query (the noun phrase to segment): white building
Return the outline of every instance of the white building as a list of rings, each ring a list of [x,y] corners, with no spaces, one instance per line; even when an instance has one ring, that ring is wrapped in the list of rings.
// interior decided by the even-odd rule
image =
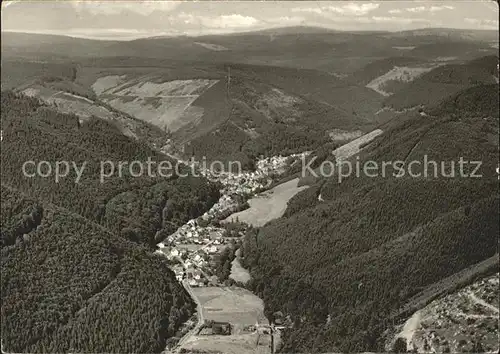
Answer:
[[[172,250],[171,248],[170,255],[173,257],[178,257],[180,253],[179,252],[177,248],[173,248]]]
[[[206,252],[210,254],[213,254],[217,252],[218,248],[216,246],[212,245],[213,246],[207,247]]]

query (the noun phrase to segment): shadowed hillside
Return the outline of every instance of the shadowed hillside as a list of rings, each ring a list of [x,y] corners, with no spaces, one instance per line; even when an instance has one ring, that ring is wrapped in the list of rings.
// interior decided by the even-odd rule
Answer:
[[[393,324],[386,321],[390,312],[399,308],[414,295],[441,279],[494,255],[499,227],[498,216],[498,185],[495,170],[498,163],[498,144],[488,137],[498,133],[498,100],[494,94],[481,95],[481,105],[472,106],[483,112],[480,119],[475,111],[456,110],[455,102],[468,102],[479,99],[478,88],[462,91],[457,101],[444,101],[435,116],[422,117],[418,114],[390,128],[366,146],[361,155],[361,161],[373,160],[378,162],[402,160],[404,166],[412,161],[422,161],[425,155],[433,161],[456,161],[460,159],[482,161],[482,178],[432,176],[414,178],[407,175],[397,178],[390,167],[385,177],[352,176],[339,183],[336,177],[319,179],[312,187],[291,199],[284,218],[271,222],[259,230],[246,236],[243,252],[246,266],[250,268],[252,277],[251,287],[265,299],[268,317],[279,310],[290,316],[293,326],[285,332],[283,351],[293,350],[318,352],[337,351],[345,352],[384,351],[383,344],[377,341],[381,333]],[[413,172],[423,172],[422,165]],[[498,87],[486,86],[494,92]]]
[[[136,242],[154,245],[157,232],[172,232],[185,221],[203,214],[220,197],[217,187],[200,178],[178,178],[174,169],[163,178],[152,166],[150,176],[147,171],[137,176],[138,170],[125,165],[121,170],[110,170],[109,164],[103,165],[104,161],[111,161],[118,167],[118,161],[146,163],[149,157],[153,162],[170,161],[175,164],[171,159],[151,149],[147,144],[124,136],[118,129],[108,122],[95,118],[80,125],[77,116],[58,113],[50,107],[42,105],[35,99],[5,91],[2,95],[2,126],[3,134],[1,159],[2,165],[2,182],[43,201],[57,204],[105,226],[114,232]],[[58,182],[53,174],[49,178],[36,175],[30,179],[22,173],[24,161],[49,161],[54,169],[57,161],[66,161],[81,170],[80,175],[75,168],[71,168]],[[164,210],[168,204],[169,208],[176,207],[176,212],[168,213]],[[130,206],[130,200],[136,201]]]
[[[498,57],[492,56],[468,62],[464,64],[456,64],[440,66],[427,73],[419,77],[395,94],[385,100],[384,105],[397,109],[403,109],[418,106],[429,106],[437,103],[446,97],[455,94],[468,87],[483,84],[491,84],[498,83],[498,72],[496,68],[498,61]]]
[[[268,350],[268,341],[280,347],[279,352],[375,352],[412,350],[405,320],[416,311],[440,297],[490,273],[498,262],[499,198],[498,32],[433,28],[405,31],[336,31],[314,27],[300,26],[239,33],[195,36],[163,36],[125,41],[95,40],[2,31],[1,153],[1,215],[0,219],[2,350],[7,352],[58,353],[148,353],[185,352],[211,344],[228,352]],[[472,319],[478,324],[482,306],[498,314],[497,307],[471,295],[475,315],[458,321],[466,322],[467,347],[456,334],[444,348],[467,348],[481,353]],[[382,4],[350,4],[295,10],[300,16],[330,14],[336,18],[382,10]],[[246,173],[220,176],[202,169],[200,178],[182,161],[193,157],[200,161],[240,162]],[[260,227],[249,227],[231,213],[249,207]],[[412,8],[419,17],[428,12],[435,20],[453,6]],[[245,270],[245,292],[231,278],[233,263]],[[391,17],[357,16],[360,21],[393,22],[393,13],[409,14],[402,8],[389,13]],[[276,194],[280,206],[262,198],[284,188],[289,195]],[[421,348],[438,348],[430,326],[425,335],[433,342]],[[218,27],[239,18],[236,14],[216,20]],[[488,342],[499,330],[489,318]],[[310,163],[311,171],[303,177],[301,158]],[[186,11],[180,21],[197,20]],[[464,310],[458,300],[450,308]],[[262,203],[253,204],[249,198],[261,198]],[[200,19],[200,30],[210,26]]]
[[[17,240],[1,248],[2,270],[1,286],[2,294],[2,345],[5,351],[21,352],[160,352],[168,339],[174,336],[178,328],[194,312],[194,304],[165,263],[142,247],[125,240],[94,223],[65,209],[35,201],[2,184],[1,192],[2,204],[1,233]],[[32,230],[16,227],[32,219],[37,225]],[[38,214],[28,213],[31,208],[38,210]]]

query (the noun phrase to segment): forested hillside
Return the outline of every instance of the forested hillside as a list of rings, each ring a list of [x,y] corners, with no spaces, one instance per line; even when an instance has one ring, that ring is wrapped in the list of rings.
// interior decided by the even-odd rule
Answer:
[[[101,181],[101,161],[138,161],[145,163],[148,157],[157,162],[167,161],[167,157],[153,151],[146,144],[124,136],[112,123],[95,118],[83,123],[75,116],[60,113],[32,98],[6,91],[1,96],[2,142],[1,147],[2,191],[1,236],[2,248],[2,342],[5,351],[20,352],[160,352],[195,309],[192,301],[163,260],[153,255],[151,247],[188,220],[204,213],[219,197],[218,187],[201,178],[177,178],[177,174],[167,178],[157,175],[138,175],[136,170],[123,169],[121,174],[117,171]],[[45,177],[35,174],[34,165],[28,170],[35,175],[29,178],[22,173],[24,161],[46,161],[51,164],[53,174]],[[53,173],[57,162],[70,162],[70,172],[56,181]],[[83,169],[77,174],[73,165]],[[185,166],[179,172],[188,172]]]
[[[415,13],[430,26],[460,6],[409,6],[389,9],[381,4],[294,5],[289,11],[250,11],[240,4],[228,5],[199,14],[187,4],[162,5],[151,12],[128,5],[102,14],[94,8],[76,6],[58,28],[71,28],[68,35],[81,34],[77,24],[86,24],[81,33],[115,36],[152,34],[156,37],[128,40],[100,40],[2,31],[1,123],[1,209],[0,222],[2,351],[16,353],[155,353],[200,351],[213,343],[219,353],[268,350],[266,335],[285,352],[385,352],[385,338],[430,294],[444,294],[443,283],[453,283],[453,277],[498,253],[500,194],[497,168],[499,163],[498,32],[436,28],[406,31],[378,31],[375,26],[409,28],[393,13]],[[220,184],[192,174],[190,167],[174,158],[241,162],[244,169],[255,170],[258,157],[304,153],[317,173],[323,161],[340,162],[340,155],[332,152],[351,139],[371,137],[348,162],[374,162],[379,166],[374,177],[352,165],[351,176],[339,179],[342,166],[331,176],[306,176],[282,193],[270,191],[286,209],[280,218],[280,208],[255,194],[268,176],[273,186],[298,177],[303,167],[299,160],[281,174],[281,158],[268,159],[257,174],[219,177]],[[329,13],[343,29],[358,23],[359,32],[302,26],[256,30],[303,18],[312,23]],[[258,229],[237,221],[227,224],[231,212],[245,207],[257,217],[278,217]],[[20,1],[6,9],[37,21],[43,4],[24,12]],[[243,269],[245,281],[245,293],[228,286]],[[128,21],[125,31],[105,27],[122,16]],[[268,322],[280,323],[285,329],[263,334]],[[229,324],[230,336],[207,335]],[[246,28],[254,32],[227,33]],[[477,27],[489,24],[478,18]]]
[[[199,216],[218,200],[219,194],[217,187],[200,178],[176,178],[175,168],[166,170],[172,172],[172,177],[164,178],[158,175],[157,169],[152,168],[153,175],[149,176],[145,165],[148,158],[158,163],[167,159],[175,167],[175,162],[152,150],[144,143],[130,139],[119,132],[111,123],[96,118],[80,125],[77,117],[56,112],[50,107],[42,105],[36,100],[5,91],[2,95],[2,125],[3,135],[1,161],[2,173],[2,182],[38,198],[61,206],[92,220],[129,239],[147,244],[155,245],[155,233],[161,230],[165,233],[172,232],[180,225],[191,218]],[[53,175],[49,177],[34,176],[30,178],[23,175],[22,166],[25,161],[49,161],[54,169],[56,161],[67,161],[79,167],[86,166],[76,184],[78,174],[72,166],[67,176],[56,182]],[[113,174],[109,163],[103,171],[110,176],[100,181],[101,162],[111,161],[117,166],[120,161],[130,162],[137,161],[144,165],[143,174],[139,177],[140,167],[130,170],[126,164],[121,173],[116,166]],[[30,174],[35,170],[31,167]],[[130,204],[131,199],[136,203]]]
[[[393,69],[396,65],[402,67],[416,65],[426,63],[426,60],[421,59],[413,57],[401,56],[399,57],[392,57],[374,61],[370,63],[361,69],[355,72],[349,76],[349,79],[357,83],[364,85],[368,84],[369,82]]]
[[[60,80],[65,79],[69,81],[72,81],[76,75],[76,65],[69,63],[42,63],[34,61],[2,60],[1,85],[2,90],[13,89],[36,80],[44,80],[53,79]]]
[[[464,64],[451,64],[440,66],[422,75],[393,95],[389,97],[384,101],[384,105],[398,110],[420,106],[432,106],[437,104],[442,100],[451,95],[473,86],[484,84],[493,84],[498,83],[498,72],[497,68],[498,56],[488,56],[470,61]]]
[[[143,247],[125,240],[94,223],[65,209],[35,201],[2,184],[1,195],[1,231],[4,244],[1,250],[2,336],[3,350],[7,352],[55,353],[70,352],[114,352],[121,353],[142,352],[159,352],[163,350],[168,339],[173,337],[181,324],[190,316],[194,309],[192,301],[163,260],[159,258]]]
[[[360,129],[369,131],[377,124],[372,115],[361,111],[362,107],[372,106],[373,112],[378,108],[377,94],[373,94],[363,87],[353,86],[334,77],[321,78],[318,72],[310,70],[303,70],[276,68],[268,68],[256,66],[236,65],[231,67],[231,80],[227,87],[229,91],[221,93],[227,101],[228,110],[219,116],[220,124],[214,126],[207,132],[188,141],[185,146],[185,154],[200,157],[206,156],[209,160],[232,161],[241,161],[244,167],[251,168],[253,160],[260,156],[286,155],[314,150],[328,143],[330,139],[328,133],[335,129],[350,131]],[[199,127],[187,127],[194,131],[201,131],[214,103],[206,100],[202,96],[193,105],[202,104],[206,112]],[[335,90],[345,90],[354,95],[362,95],[358,98],[363,104],[355,108],[352,101],[347,99],[348,93],[336,94]],[[322,86],[328,94],[317,94],[307,89],[317,90],[316,85]],[[182,130],[174,134],[174,138],[178,135],[186,135]]]
[[[498,158],[498,84],[464,91],[433,109],[434,116],[413,115],[395,125],[368,145],[361,155],[361,161],[374,160],[380,165],[385,161],[402,161],[404,166],[413,161],[422,161],[426,154],[429,160],[449,162],[445,169],[449,175],[451,161],[458,161],[461,156],[468,161],[482,161],[481,178],[462,177],[458,173],[453,177],[430,175],[394,177],[394,170],[388,167],[386,177],[352,176],[339,183],[336,177],[319,179],[314,185],[291,200],[284,218],[272,222],[247,236],[243,246],[244,262],[252,274],[251,288],[265,299],[267,316],[272,319],[275,312],[280,311],[291,317],[292,327],[285,331],[283,351],[337,352],[385,351],[377,339],[393,319],[391,314],[418,292],[445,277],[494,255],[496,251],[499,227],[498,211],[499,195],[496,170]],[[474,101],[480,97],[480,101],[466,110],[456,109],[466,102]],[[417,167],[414,172],[423,172],[424,166]],[[470,166],[465,168],[466,173],[472,173]]]

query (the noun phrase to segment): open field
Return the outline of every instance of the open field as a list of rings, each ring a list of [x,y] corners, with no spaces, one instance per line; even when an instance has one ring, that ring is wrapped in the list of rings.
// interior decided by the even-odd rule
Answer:
[[[184,125],[201,118],[203,114],[203,109],[198,107],[191,107],[194,101],[203,93],[218,82],[217,80],[202,79],[184,80],[174,80],[162,82],[156,82],[160,78],[153,76],[148,76],[130,80],[126,75],[110,75],[98,78],[92,86],[93,90],[99,95],[101,99],[115,108],[163,129],[167,128],[171,131],[175,131]],[[188,109],[190,114],[185,114]]]
[[[116,127],[125,135],[133,138],[137,138],[144,123],[128,118],[121,114],[112,111],[96,102],[84,97],[62,91],[56,91],[48,87],[41,85],[32,85],[21,92],[32,97],[37,97],[49,104],[55,105],[60,112],[70,114],[74,114],[79,117],[81,122],[91,118],[93,116],[116,123]]]
[[[185,350],[200,350],[226,353],[231,354],[270,353],[270,335],[262,333],[259,331],[245,332],[243,329],[248,326],[259,324],[264,326],[269,324],[263,313],[264,307],[263,301],[248,290],[236,287],[203,287],[192,289],[194,295],[202,307],[203,314],[202,318],[209,320],[228,322],[233,326],[232,334],[227,336],[221,335],[200,335],[191,337],[181,346]]]
[[[240,255],[241,251],[242,250],[238,249],[235,254],[236,256],[232,263],[230,278],[236,281],[244,284],[248,282],[251,278],[251,277],[247,269],[243,268],[240,262]]]
[[[254,325],[257,323],[262,324],[269,324],[263,313],[264,305],[262,300],[248,290],[236,287],[229,287],[225,288],[219,287],[203,287],[201,288],[194,288],[193,292],[200,302],[203,309],[203,317],[208,320],[230,322],[234,328],[233,334],[239,334],[245,326]]]
[[[397,81],[402,83],[406,83],[412,81],[417,77],[423,74],[432,70],[436,65],[432,66],[428,65],[428,66],[411,67],[405,66],[400,67],[396,66],[391,70],[384,74],[376,78],[365,86],[379,93],[384,96],[388,96],[392,94],[392,92],[387,92],[386,85],[388,82]]]
[[[366,144],[382,133],[384,131],[377,129],[371,132],[360,137],[340,147],[332,152],[336,159],[340,160],[348,158],[358,153],[363,145]]]
[[[237,219],[242,222],[258,227],[265,225],[268,222],[282,216],[286,209],[288,201],[297,193],[307,188],[307,186],[298,187],[299,178],[294,179],[279,185],[270,190],[260,194],[249,200],[250,207],[243,211],[233,214],[224,221],[229,222]]]
[[[122,84],[126,80],[127,76],[125,75],[111,75],[103,77],[97,79],[96,81],[92,86],[92,88],[97,95],[99,95],[113,87],[116,87]]]
[[[33,97],[37,97],[50,104],[55,104],[59,111],[64,113],[75,114],[81,118],[87,119],[93,116],[108,120],[113,119],[114,115],[108,109],[97,104],[87,98],[75,95],[67,92],[59,91],[54,91],[53,89],[40,85],[32,85],[32,86],[23,90],[22,92],[27,95]]]
[[[215,51],[225,51],[229,49],[225,47],[220,45],[207,43],[199,42],[194,42],[194,43],[203,47],[210,50]]]
[[[255,332],[241,335],[219,336],[200,336],[192,337],[182,348],[188,351],[193,350],[222,353],[227,354],[267,354],[271,353],[270,346],[270,337],[271,336]]]
[[[80,97],[63,92],[58,92],[46,100],[48,103],[52,103],[56,105],[61,112],[68,113],[72,113],[85,118],[89,118],[92,116],[94,116],[105,119],[112,119],[114,114],[106,108],[98,105],[91,101],[83,97]]]

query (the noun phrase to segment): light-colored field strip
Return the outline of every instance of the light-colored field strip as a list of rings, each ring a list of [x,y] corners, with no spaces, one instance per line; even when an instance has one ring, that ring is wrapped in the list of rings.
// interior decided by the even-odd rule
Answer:
[[[228,222],[234,221],[237,219],[242,222],[249,224],[255,227],[260,227],[270,221],[278,218],[282,216],[286,209],[288,201],[299,192],[309,187],[305,186],[298,187],[299,178],[294,179],[279,185],[269,191],[263,193],[249,200],[249,208],[240,212],[233,214],[223,221]]]
[[[338,161],[346,159],[360,152],[361,150],[361,146],[373,140],[373,139],[384,132],[380,129],[376,129],[371,132],[360,137],[344,145],[333,151],[333,154]]]

